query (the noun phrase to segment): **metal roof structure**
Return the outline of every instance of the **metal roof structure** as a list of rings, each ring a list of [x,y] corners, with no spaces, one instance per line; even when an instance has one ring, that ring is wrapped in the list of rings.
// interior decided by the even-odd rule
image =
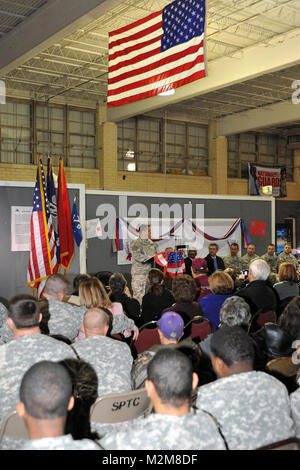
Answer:
[[[300,52],[293,50],[288,60],[284,52],[280,58],[280,48],[290,47],[300,39],[300,0],[206,0],[206,45],[208,77],[221,79],[217,68],[225,64],[234,64],[241,72],[245,69],[245,76],[236,75],[229,79],[205,90],[205,85],[198,92],[194,90],[192,94],[182,95],[178,101],[162,100],[160,107],[155,100],[155,105],[147,110],[147,103],[143,103],[146,112],[171,113],[180,113],[185,112],[199,120],[220,119],[248,112],[290,103],[292,92],[292,83],[296,80],[300,80]],[[9,66],[9,57],[4,67],[0,67],[0,79],[4,80],[9,94],[22,94],[37,100],[52,102],[59,99],[81,101],[87,103],[106,102],[108,66],[108,32],[126,25],[164,7],[169,2],[162,0],[128,0],[109,2],[86,0],[85,5],[91,4],[92,15],[85,14],[79,26],[75,20],[66,33],[66,29],[62,28],[59,35],[57,31],[44,42],[42,36],[40,46],[30,49]],[[12,37],[12,44],[23,39],[17,31],[31,19],[39,27],[39,14],[59,3],[68,4],[67,0],[60,2],[52,0],[0,0],[0,46]],[[254,76],[247,78],[246,61],[248,52],[255,50],[259,53],[276,55],[277,63],[269,67],[262,65],[255,71],[255,58],[247,64],[254,69]],[[133,106],[125,115],[115,113],[113,120],[140,113],[140,109]],[[102,3],[102,14],[98,16],[95,7],[96,3]],[[286,121],[291,123],[291,116],[286,115]],[[55,20],[49,14],[49,23]],[[59,15],[60,9],[51,11]],[[275,129],[278,123],[274,123]]]

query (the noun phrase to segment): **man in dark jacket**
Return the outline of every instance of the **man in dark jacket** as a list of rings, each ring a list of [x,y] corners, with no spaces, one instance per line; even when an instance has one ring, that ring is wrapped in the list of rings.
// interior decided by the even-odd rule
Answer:
[[[270,272],[270,268],[266,261],[260,258],[255,260],[250,264],[249,269],[248,278],[249,282],[247,286],[239,290],[235,295],[242,297],[250,305],[251,313],[253,316],[257,311],[266,312],[270,310],[276,311],[278,304],[278,298],[277,294],[268,280]]]
[[[223,259],[221,257],[217,256],[217,253],[219,248],[217,244],[215,243],[211,243],[208,248],[209,250],[209,254],[204,258],[207,262],[208,271],[208,275],[210,275],[214,272],[218,270],[225,270],[225,267]]]

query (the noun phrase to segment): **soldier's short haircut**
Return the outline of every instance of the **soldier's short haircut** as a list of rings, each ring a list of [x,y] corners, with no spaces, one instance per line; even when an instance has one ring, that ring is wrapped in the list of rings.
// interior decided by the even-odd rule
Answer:
[[[111,275],[109,279],[109,285],[112,292],[113,293],[123,293],[124,290],[127,284],[127,282],[123,274],[119,273],[115,273]]]
[[[239,249],[239,247],[238,243],[234,242],[230,244],[230,247],[235,246],[237,246]]]
[[[223,327],[218,329],[213,335],[211,341],[211,351],[214,356],[223,360],[223,361],[229,368],[235,363],[244,362],[249,362],[253,365],[254,355],[254,349],[252,341],[248,334],[239,326],[234,326],[232,327]]]
[[[147,374],[148,378],[154,385],[158,395],[163,404],[169,404],[176,407],[180,407],[190,399],[192,390],[193,368],[192,363],[186,355],[172,348],[165,348],[165,349],[158,351],[147,367]]]
[[[27,294],[20,294],[13,297],[9,302],[8,317],[12,319],[17,329],[25,329],[35,327],[39,325],[39,315],[40,313],[38,301],[32,296]]]
[[[54,274],[50,276],[47,280],[45,284],[44,291],[45,294],[48,294],[52,296],[56,296],[57,294],[62,293],[65,295],[67,294],[70,288],[70,284],[68,280],[61,274],[57,273],[59,274]]]
[[[67,370],[63,365],[49,361],[41,361],[32,366],[24,375],[21,384],[19,393],[20,395],[20,401],[24,404],[27,414],[36,419],[51,420],[60,417],[66,416],[68,404],[72,393],[72,380]]]
[[[176,303],[188,303],[193,302],[196,296],[197,292],[197,287],[194,279],[189,276],[190,275],[185,275],[178,276],[173,279],[172,286],[172,292],[175,299]]]
[[[84,316],[84,321],[83,319],[84,327],[88,330],[95,330],[103,328],[105,326],[109,326],[110,324],[110,318],[108,314],[101,308],[91,308],[86,311],[86,312]]]

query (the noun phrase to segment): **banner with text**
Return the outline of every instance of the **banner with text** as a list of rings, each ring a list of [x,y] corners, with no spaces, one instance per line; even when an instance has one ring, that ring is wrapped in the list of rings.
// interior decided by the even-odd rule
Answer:
[[[287,197],[286,186],[286,169],[277,167],[273,168],[259,166],[248,162],[249,178],[249,195],[270,195],[274,197]],[[269,187],[271,190],[270,192]]]

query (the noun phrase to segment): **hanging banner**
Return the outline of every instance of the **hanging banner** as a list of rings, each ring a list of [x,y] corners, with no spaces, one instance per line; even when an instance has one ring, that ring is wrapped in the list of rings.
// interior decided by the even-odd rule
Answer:
[[[272,186],[272,191],[271,195],[274,197],[286,197],[286,169],[277,167],[273,168],[259,166],[252,163],[248,163],[249,179],[249,195],[263,196],[268,193],[263,188]]]

